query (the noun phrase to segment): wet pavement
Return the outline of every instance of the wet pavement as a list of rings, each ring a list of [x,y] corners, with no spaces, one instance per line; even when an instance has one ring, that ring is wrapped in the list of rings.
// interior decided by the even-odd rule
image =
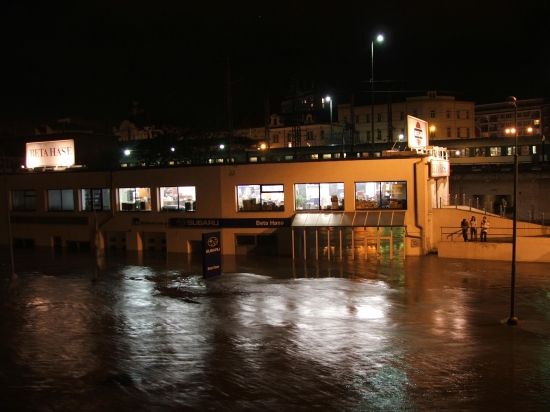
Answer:
[[[520,324],[511,328],[502,323],[508,316],[510,293],[508,262],[460,261],[429,256],[404,260],[362,259],[340,263],[306,264],[271,258],[224,261],[224,276],[203,281],[198,263],[183,257],[110,256],[98,265],[89,255],[56,255],[40,252],[17,252],[15,280],[6,278],[6,260],[0,266],[3,276],[0,288],[0,411],[26,411],[305,410],[384,411],[469,410],[550,411],[550,264],[519,264],[517,272],[516,311]]]

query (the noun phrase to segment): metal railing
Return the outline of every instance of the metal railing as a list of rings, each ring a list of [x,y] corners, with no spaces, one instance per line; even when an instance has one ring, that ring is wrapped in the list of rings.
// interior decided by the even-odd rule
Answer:
[[[512,227],[490,227],[487,234],[487,242],[499,242],[503,243],[512,242]],[[550,237],[550,227],[545,227],[521,228],[517,227],[517,237]],[[464,241],[462,235],[462,229],[458,226],[441,226],[441,241]],[[477,230],[477,241],[480,241],[481,228],[478,225]],[[470,233],[470,229],[468,229],[468,240],[471,241]]]
[[[454,194],[444,197],[439,197],[438,202],[438,208],[455,208],[465,210],[481,212],[487,214],[487,213],[507,218],[512,218],[513,212],[513,207],[504,202],[498,205],[498,210],[494,210],[494,207],[487,208],[486,203],[484,204],[480,196],[473,196],[463,193],[461,194]],[[520,220],[531,223],[539,224],[544,226],[546,223],[546,219],[545,212],[541,211],[537,213],[535,210],[529,210],[525,213],[521,213]]]

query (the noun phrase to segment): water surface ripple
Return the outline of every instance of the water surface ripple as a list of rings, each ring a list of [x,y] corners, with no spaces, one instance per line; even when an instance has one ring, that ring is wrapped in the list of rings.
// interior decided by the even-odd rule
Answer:
[[[112,256],[98,263],[87,255],[53,255],[36,252],[19,253],[16,262],[17,278],[7,279],[5,261],[2,267],[0,330],[0,410],[54,411],[279,410],[413,411],[436,410],[550,410],[550,287],[549,264],[518,264],[517,296],[518,327],[502,325],[509,311],[509,267],[507,263],[448,260],[431,256],[398,260],[359,260],[340,263],[305,264],[270,258],[225,261],[225,272],[220,278],[203,280],[198,263],[184,258]]]

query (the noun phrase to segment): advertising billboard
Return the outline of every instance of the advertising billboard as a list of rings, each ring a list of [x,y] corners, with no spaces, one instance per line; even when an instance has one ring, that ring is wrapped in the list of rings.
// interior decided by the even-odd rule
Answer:
[[[32,142],[26,143],[26,168],[47,167],[69,167],[75,165],[75,160],[74,139],[68,139],[66,140],[61,140],[37,142]]]
[[[407,120],[408,144],[409,148],[414,149],[426,148],[428,145],[428,123],[425,121],[415,117],[408,115]]]
[[[217,232],[202,233],[202,247],[203,269],[203,277],[208,278],[206,277],[218,276],[222,274],[221,240],[221,234],[218,230]]]

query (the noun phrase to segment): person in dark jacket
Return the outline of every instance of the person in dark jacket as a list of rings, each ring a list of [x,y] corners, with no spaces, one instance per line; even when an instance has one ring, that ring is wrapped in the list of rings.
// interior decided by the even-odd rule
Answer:
[[[465,242],[468,241],[468,234],[469,224],[466,218],[465,218],[461,221],[461,225],[462,235]]]

